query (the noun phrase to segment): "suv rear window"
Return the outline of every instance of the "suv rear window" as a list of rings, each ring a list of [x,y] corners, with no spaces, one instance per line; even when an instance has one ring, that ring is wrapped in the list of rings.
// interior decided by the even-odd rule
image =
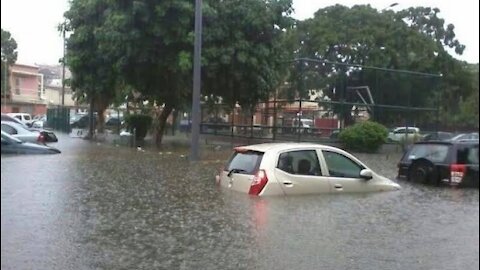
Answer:
[[[479,164],[479,150],[478,145],[474,146],[470,146],[458,148],[457,153],[457,163],[460,164]]]
[[[404,157],[403,157],[402,161],[407,161],[416,159],[421,158],[425,158],[433,162],[446,162],[449,150],[449,145],[445,144],[414,144]]]
[[[250,151],[244,151],[240,152],[236,151],[230,159],[226,168],[227,171],[230,171],[234,169],[239,173],[246,174],[250,174],[252,175],[256,173],[263,157],[264,152]]]

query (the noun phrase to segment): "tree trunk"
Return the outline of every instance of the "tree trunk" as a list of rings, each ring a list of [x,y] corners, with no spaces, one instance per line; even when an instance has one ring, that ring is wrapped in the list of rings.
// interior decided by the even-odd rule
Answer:
[[[159,114],[157,111],[157,123],[155,133],[156,131],[155,138],[156,146],[159,147],[161,146],[163,136],[165,128],[166,121],[168,117],[171,113],[173,109],[174,108],[170,105],[166,104],[165,106]]]
[[[104,108],[97,111],[98,115],[97,132],[103,134],[105,130],[105,108]]]
[[[95,129],[94,120],[94,100],[92,97],[90,100],[89,118],[89,128],[88,139],[93,139],[94,129]]]
[[[97,98],[95,103],[96,110],[98,115],[97,132],[103,134],[105,130],[105,112],[108,107],[110,102],[108,101],[104,98]]]

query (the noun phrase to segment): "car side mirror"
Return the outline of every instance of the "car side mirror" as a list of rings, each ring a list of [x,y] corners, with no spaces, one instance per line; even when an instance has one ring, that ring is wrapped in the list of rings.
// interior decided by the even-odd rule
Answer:
[[[360,178],[364,179],[365,180],[369,180],[373,178],[373,174],[371,170],[367,169],[364,169],[360,171]]]

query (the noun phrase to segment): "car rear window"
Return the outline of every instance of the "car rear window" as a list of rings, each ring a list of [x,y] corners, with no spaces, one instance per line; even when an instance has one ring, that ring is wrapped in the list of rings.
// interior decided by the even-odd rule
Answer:
[[[226,171],[237,170],[238,173],[249,174],[253,175],[257,172],[264,153],[256,151],[235,151],[229,161],[226,167]]]
[[[478,145],[476,146],[462,147],[458,148],[457,153],[457,164],[479,164],[479,152]]]
[[[414,144],[408,152],[403,158],[403,161],[416,160],[414,159],[425,158],[433,162],[445,162],[447,158],[449,149],[449,145],[445,144]]]

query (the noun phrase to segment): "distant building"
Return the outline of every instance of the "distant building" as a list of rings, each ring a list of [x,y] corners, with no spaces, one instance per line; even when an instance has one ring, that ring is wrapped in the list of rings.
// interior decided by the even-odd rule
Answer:
[[[39,73],[39,69],[37,66],[33,66],[20,64],[15,64],[10,66],[10,71],[8,75],[8,79],[10,87],[9,91],[7,92],[6,99],[2,100],[2,104],[1,109],[2,113],[21,112],[29,113],[33,115],[42,114],[46,113],[47,105],[45,98],[44,78],[42,74]]]
[[[41,114],[45,114],[48,108],[60,106],[62,103],[62,86],[61,75],[62,70],[61,66],[51,66],[41,65],[43,66],[15,64],[9,67],[8,81],[10,86],[5,99],[2,95],[2,100],[1,109],[2,113],[19,112],[28,113],[34,115]],[[73,109],[80,108],[74,99],[73,94],[70,88],[66,86],[65,88],[64,105]],[[66,79],[70,77],[70,73],[67,68],[65,74]]]

